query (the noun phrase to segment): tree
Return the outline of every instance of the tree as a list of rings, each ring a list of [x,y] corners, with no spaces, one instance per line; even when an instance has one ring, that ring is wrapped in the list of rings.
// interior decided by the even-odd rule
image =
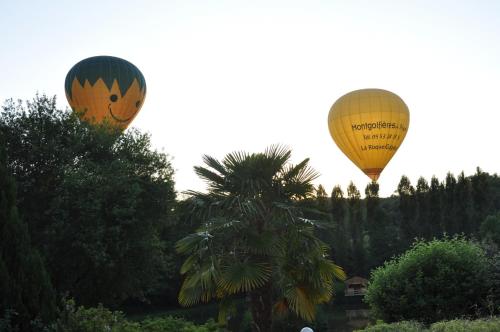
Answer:
[[[316,202],[319,210],[323,212],[326,212],[328,207],[328,196],[324,187],[320,184],[316,190],[315,197],[316,195]]]
[[[7,171],[4,144],[0,133],[0,314],[2,315],[10,309],[13,313],[11,324],[24,331],[29,331],[31,327],[30,322],[36,319],[46,322],[55,316],[55,295],[47,272],[44,263],[37,250],[32,247],[27,226],[19,217],[16,205],[16,189],[15,182]]]
[[[457,216],[457,212],[456,205],[461,203],[456,201],[455,193],[457,184],[457,180],[452,173],[448,172],[445,179],[444,192],[444,202],[442,210],[443,214],[442,222],[443,220],[443,229],[446,233],[451,234],[455,234],[459,233],[458,225],[456,223]]]
[[[415,193],[416,205],[416,210],[417,214],[416,219],[416,224],[421,226],[419,227],[420,233],[416,236],[422,237],[429,240],[432,238],[432,227],[430,219],[430,197],[429,193],[430,189],[428,182],[422,177],[420,177],[417,182]]]
[[[471,192],[471,182],[469,178],[464,175],[464,172],[461,172],[458,176],[454,194],[454,199],[457,203],[455,206],[455,214],[456,218],[455,222],[457,231],[459,233],[472,234],[473,232],[477,232],[477,228],[474,224],[471,219],[473,215],[473,204]]]
[[[239,294],[245,294],[248,298],[253,320],[253,330],[263,332],[272,331],[272,312],[281,313],[291,310],[304,319],[311,320],[315,317],[315,305],[329,301],[332,295],[333,278],[344,278],[344,272],[328,258],[328,247],[314,235],[315,222],[302,218],[302,212],[295,203],[314,194],[312,182],[317,176],[316,172],[308,166],[308,158],[294,166],[289,163],[291,151],[283,146],[271,146],[263,153],[236,152],[229,154],[221,161],[209,156],[204,156],[205,166],[195,167],[195,172],[208,183],[208,193],[190,192],[197,212],[204,217],[205,223],[198,231],[180,240],[177,245],[178,251],[188,256],[181,269],[184,279],[179,295],[179,302],[185,306],[220,298],[219,319],[224,320],[231,307],[231,299]]]
[[[335,227],[333,237],[333,243],[331,244],[334,256],[339,265],[343,267],[347,270],[350,269],[350,265],[352,262],[350,256],[350,234],[348,226],[348,222],[346,219],[346,213],[347,207],[343,192],[340,186],[337,185],[333,188],[331,196],[331,213]]]
[[[80,303],[93,306],[99,302],[109,305],[116,305],[128,297],[142,298],[155,287],[164,271],[164,242],[161,238],[162,231],[171,221],[175,203],[173,172],[168,156],[152,150],[149,136],[136,130],[129,130],[124,133],[106,126],[93,126],[81,121],[70,112],[57,109],[55,98],[39,96],[25,106],[21,103],[7,102],[0,115],[0,132],[5,135],[8,165],[18,184],[18,196],[20,210],[29,227],[34,244],[44,256],[55,287],[60,292],[68,292]]]
[[[492,252],[498,252],[500,248],[500,212],[495,215],[491,215],[486,217],[484,221],[482,222],[480,227],[479,234],[483,243],[484,243],[486,247],[490,247]]]
[[[352,181],[351,181],[347,188],[348,214],[349,212],[349,227],[351,232],[352,246],[351,256],[352,258],[352,271],[348,271],[351,273],[359,275],[359,274],[364,275],[366,271],[366,258],[364,242],[364,234],[363,219],[362,215],[360,193],[359,191]]]
[[[414,244],[410,250],[376,270],[372,274],[365,299],[370,306],[377,318],[389,322],[405,320],[413,320],[430,323],[442,320],[448,320],[464,316],[475,315],[478,310],[484,310],[485,300],[490,288],[489,278],[491,274],[488,260],[483,250],[476,244],[461,238],[454,238],[425,242],[421,241]]]
[[[439,181],[434,175],[431,179],[429,190],[429,224],[431,231],[431,236],[437,238],[441,237],[442,233],[442,199],[444,189],[443,185],[439,183]]]
[[[399,208],[401,215],[401,223],[402,237],[408,246],[412,241],[419,233],[419,225],[415,225],[416,210],[416,206],[414,197],[415,193],[415,190],[407,176],[403,175],[398,185],[397,191],[399,196]]]
[[[367,230],[369,237],[370,260],[369,269],[373,268],[381,264],[392,255],[395,249],[395,239],[397,236],[388,221],[388,217],[380,205],[379,190],[379,185],[375,182],[370,182],[365,189],[366,201],[366,218]]]
[[[482,171],[478,166],[476,172],[471,178],[471,192],[473,204],[473,215],[472,220],[474,223],[474,230],[477,231],[481,223],[487,216],[493,212],[492,210],[493,206],[492,202],[494,202],[493,196],[492,187],[490,183],[491,176],[487,173]]]

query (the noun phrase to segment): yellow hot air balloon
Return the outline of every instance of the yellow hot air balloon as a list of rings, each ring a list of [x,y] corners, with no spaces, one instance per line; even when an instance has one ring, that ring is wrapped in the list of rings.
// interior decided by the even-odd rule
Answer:
[[[74,65],[67,74],[65,82],[65,90],[68,101],[73,110],[84,120],[93,123],[107,122],[114,126],[124,130],[136,116],[143,105],[146,94],[146,83],[143,75],[135,65],[123,59],[110,56],[95,56],[81,61]]]
[[[409,125],[409,111],[407,106],[401,98],[392,92],[380,89],[363,89],[350,92],[339,98],[331,107],[328,117],[328,123],[330,134],[337,145],[344,154],[369,177],[375,182],[383,170],[400,146],[406,135]]]

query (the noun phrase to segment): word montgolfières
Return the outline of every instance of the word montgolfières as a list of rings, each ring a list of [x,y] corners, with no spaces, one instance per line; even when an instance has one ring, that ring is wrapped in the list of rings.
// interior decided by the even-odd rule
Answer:
[[[380,89],[363,89],[350,92],[339,98],[331,107],[328,117],[328,124],[330,133],[334,141],[343,153],[359,168],[374,181],[378,179],[381,173],[400,146],[406,135],[409,125],[410,114],[407,106],[401,98],[392,92]]]
[[[146,84],[144,76],[136,66],[123,59],[110,56],[95,56],[83,60],[74,65],[67,74],[65,81],[65,90],[67,99],[71,107],[81,119],[93,123],[108,122],[124,131],[138,113],[144,102],[146,94]]]

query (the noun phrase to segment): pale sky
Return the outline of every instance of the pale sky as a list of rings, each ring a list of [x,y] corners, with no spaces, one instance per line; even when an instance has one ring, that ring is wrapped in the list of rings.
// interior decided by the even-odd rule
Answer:
[[[492,174],[500,171],[500,43],[500,1],[397,1],[292,1],[192,1],[188,0],[174,1],[12,1],[0,0],[0,99],[31,99],[38,92],[57,96],[60,108],[68,107],[64,92],[64,79],[70,68],[81,59],[97,55],[109,55],[121,57],[135,64],[146,77],[148,92],[144,105],[132,126],[151,133],[154,146],[172,156],[177,190],[202,189],[206,186],[193,172],[193,166],[202,164],[202,155],[207,154],[220,158],[233,151],[261,152],[274,142],[292,147],[294,163],[309,156],[312,166],[322,174],[316,183],[324,186],[329,193],[337,183],[344,189],[352,179],[362,194],[369,180],[336,146],[328,133],[327,118],[330,107],[337,98],[352,90],[367,88],[379,88],[393,91],[406,102],[410,111],[410,126],[405,140],[380,177],[381,196],[390,196],[404,173],[415,184],[419,176],[429,179],[436,174],[442,181],[447,172],[473,174],[477,166]]]

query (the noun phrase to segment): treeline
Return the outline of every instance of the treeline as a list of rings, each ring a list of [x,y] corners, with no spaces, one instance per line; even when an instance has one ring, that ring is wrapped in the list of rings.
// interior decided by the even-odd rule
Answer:
[[[462,172],[456,177],[449,172],[443,181],[434,176],[430,180],[420,177],[414,187],[408,177],[403,175],[393,196],[386,198],[379,198],[379,185],[374,182],[368,184],[365,189],[365,198],[361,200],[361,193],[352,182],[344,193],[340,186],[335,186],[329,197],[321,184],[317,190],[315,207],[324,214],[311,214],[311,218],[321,219],[326,215],[330,225],[322,232],[324,241],[330,244],[335,261],[344,268],[349,275],[359,275],[367,277],[373,268],[381,265],[388,259],[407,250],[416,239],[429,240],[457,234],[462,234],[469,238],[482,241],[493,250],[498,250],[495,234],[499,232],[498,227],[500,223],[496,215],[500,210],[500,178],[495,174],[491,175],[477,167],[476,173],[468,177]]]

